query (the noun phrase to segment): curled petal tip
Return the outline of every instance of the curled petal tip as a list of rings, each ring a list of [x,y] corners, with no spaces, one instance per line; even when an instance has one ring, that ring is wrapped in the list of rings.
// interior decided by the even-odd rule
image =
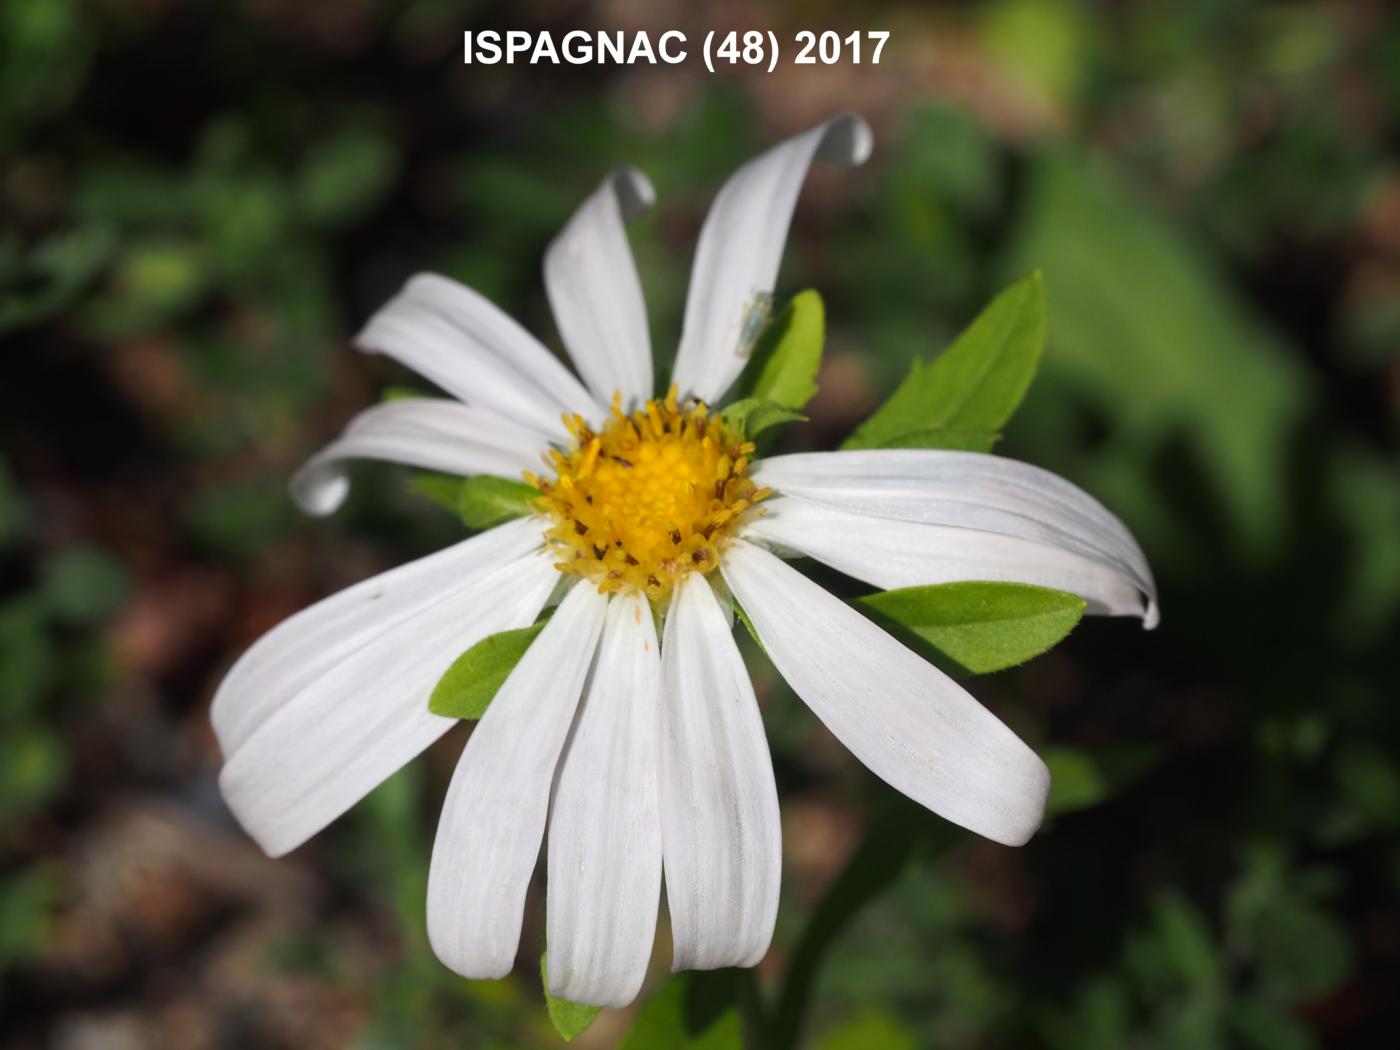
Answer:
[[[855,166],[863,164],[869,157],[873,148],[873,133],[868,123],[858,115],[846,113],[833,119],[830,123],[825,137],[818,151],[817,159],[827,163]]]
[[[656,196],[654,188],[647,176],[640,170],[631,166],[621,166],[609,174],[625,221],[630,221],[640,216],[655,204]]]
[[[348,496],[349,482],[343,471],[338,471],[329,465],[312,463],[306,465],[294,475],[287,488],[293,501],[302,512],[313,517],[326,517],[338,510]]]

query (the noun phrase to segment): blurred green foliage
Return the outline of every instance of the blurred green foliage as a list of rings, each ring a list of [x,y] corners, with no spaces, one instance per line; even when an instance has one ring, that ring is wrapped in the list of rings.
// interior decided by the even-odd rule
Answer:
[[[666,981],[661,959],[635,1020],[648,1045],[975,1046],[1109,1047],[1386,1045],[1394,1029],[1400,919],[1400,657],[1400,407],[1400,19],[1383,3],[1028,0],[879,8],[898,27],[883,70],[757,81],[458,66],[463,27],[558,23],[554,6],[395,0],[364,4],[103,4],[74,0],[0,1],[0,519],[0,1025],[17,1046],[48,1045],[73,1012],[122,1009],[158,1025],[178,986],[226,1030],[222,1045],[281,1045],[270,1006],[282,992],[351,1008],[353,1039],[373,1047],[558,1045],[532,967],[503,982],[462,982],[434,961],[422,927],[426,865],[450,752],[396,775],[298,860],[324,889],[305,927],[237,899],[210,904],[176,951],[127,916],[110,974],[64,962],[73,931],[96,928],[83,909],[118,801],[157,795],[239,844],[214,804],[206,700],[222,669],[260,629],[331,588],[459,536],[460,523],[368,467],[339,519],[311,525],[296,517],[282,486],[299,460],[396,373],[347,351],[346,336],[415,269],[436,269],[467,281],[557,344],[538,276],[543,246],[613,164],[636,163],[657,185],[660,206],[631,233],[663,369],[676,343],[693,239],[711,194],[740,161],[829,110],[868,106],[881,131],[874,160],[804,196],[778,294],[817,288],[825,305],[826,359],[806,421],[777,431],[785,448],[834,447],[912,368],[950,343],[995,291],[1036,267],[1044,272],[1049,342],[1038,382],[997,448],[1082,483],[1123,516],[1146,547],[1163,590],[1164,625],[1154,633],[1092,620],[1051,656],[976,682],[973,689],[1045,754],[1056,776],[1050,824],[1019,853],[975,843],[915,811],[839,759],[747,638],[786,806],[789,853],[775,952],[752,984],[734,974]],[[281,931],[252,970],[265,1012],[250,1011],[230,982],[188,972],[270,925]],[[575,1046],[621,1043],[631,1021],[604,1014]],[[838,3],[831,18],[864,26],[875,14]]]

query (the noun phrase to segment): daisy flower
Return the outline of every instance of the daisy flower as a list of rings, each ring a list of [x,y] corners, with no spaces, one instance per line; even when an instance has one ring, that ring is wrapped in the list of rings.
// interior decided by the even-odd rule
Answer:
[[[445,964],[468,978],[501,978],[517,958],[526,892],[547,832],[548,992],[594,1005],[624,1006],[638,994],[651,951],[664,872],[677,970],[755,965],[769,948],[782,866],[778,798],[759,707],[732,631],[737,600],[778,671],[832,733],[880,779],[947,819],[1003,844],[1023,844],[1041,823],[1050,775],[1036,754],[949,677],[783,560],[805,555],[879,589],[978,579],[1028,582],[1079,594],[1090,612],[1156,619],[1154,583],[1142,552],[1122,523],[1090,496],[1051,473],[998,456],[939,450],[838,451],[754,458],[755,447],[714,411],[747,363],[756,309],[771,294],[798,192],[813,161],[853,166],[868,157],[872,137],[864,121],[845,115],[780,144],[745,165],[723,186],[700,232],[670,392],[657,399],[644,298],[623,225],[653,202],[651,184],[633,168],[613,171],[550,245],[543,266],[548,298],[577,377],[528,332],[475,292],[440,276],[418,275],[368,322],[357,341],[362,350],[390,355],[453,397],[396,400],[366,409],[292,479],[293,497],[310,514],[330,514],[346,496],[348,460],[382,459],[457,475],[524,477],[538,489],[534,512],[333,595],[274,628],[237,661],[215,694],[211,717],[225,760],[219,785],[235,816],[271,856],[300,846],[454,725],[428,709],[429,692],[460,652],[495,633],[527,627],[556,606],[471,733],[446,795],[431,860],[426,919],[432,947]]]

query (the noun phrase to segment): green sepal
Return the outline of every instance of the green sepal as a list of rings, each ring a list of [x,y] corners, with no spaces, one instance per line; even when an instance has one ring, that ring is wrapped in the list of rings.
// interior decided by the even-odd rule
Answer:
[[[1064,639],[1081,619],[1087,603],[1076,595],[1025,584],[997,582],[957,582],[884,591],[857,599],[857,605],[888,631],[952,673],[967,675],[987,673],[1018,665],[1046,651]]]

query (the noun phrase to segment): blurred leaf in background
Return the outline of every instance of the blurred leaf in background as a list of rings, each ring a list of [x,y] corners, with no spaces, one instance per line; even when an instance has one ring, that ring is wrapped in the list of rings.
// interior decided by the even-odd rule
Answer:
[[[1151,460],[1168,440],[1181,439],[1196,452],[1212,493],[1229,514],[1230,534],[1213,540],[1234,543],[1238,557],[1257,557],[1278,546],[1283,522],[1284,449],[1309,400],[1304,378],[1288,348],[1238,304],[1202,256],[1085,159],[1059,150],[1034,161],[1026,216],[1013,251],[1013,270],[1036,264],[1050,275],[1048,285],[1055,311],[1045,374],[1061,404],[1089,403],[1112,428],[1094,476],[1102,495],[1149,522],[1170,523],[1172,509],[1154,507],[1151,479],[1131,469]],[[1145,540],[1190,545],[1194,538],[1154,535]]]

